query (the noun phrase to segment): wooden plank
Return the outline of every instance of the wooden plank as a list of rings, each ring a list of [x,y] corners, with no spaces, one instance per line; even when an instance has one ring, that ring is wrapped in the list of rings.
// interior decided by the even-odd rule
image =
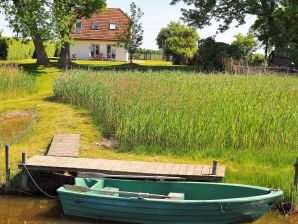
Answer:
[[[181,166],[178,173],[179,176],[185,175],[187,171],[188,165],[189,164],[181,164]]]
[[[167,163],[166,164],[165,168],[161,174],[166,175],[170,174],[171,171],[174,165],[175,164]]]
[[[172,175],[177,175],[181,166],[181,164],[174,164],[174,167],[173,165],[172,169],[169,174]]]
[[[185,175],[191,176],[194,175],[194,170],[195,172],[196,165],[192,164],[188,164],[190,165],[188,167]]]
[[[50,171],[86,172],[93,172],[118,175],[133,175],[144,176],[148,175],[153,176],[177,176],[185,178],[188,180],[205,181],[219,181],[224,177],[225,171],[225,167],[221,166],[218,167],[218,171],[216,175],[211,175],[212,166],[204,165],[181,164],[150,162],[133,161],[115,160],[96,159],[84,158],[61,157],[49,156],[35,156],[27,160],[26,166],[29,170]]]
[[[154,173],[154,174],[159,175],[164,174],[164,171],[166,167],[166,164],[164,163],[159,163]]]
[[[79,145],[80,135],[78,134],[57,134],[56,136],[55,134],[51,144],[51,145],[48,151],[47,156],[67,157],[72,157],[77,158],[79,153]]]
[[[201,176],[202,174],[202,170],[203,166],[201,165],[196,165],[195,169],[193,173],[194,176]]]
[[[203,166],[202,173],[202,175],[212,175],[212,167],[210,166],[205,166],[207,165]]]

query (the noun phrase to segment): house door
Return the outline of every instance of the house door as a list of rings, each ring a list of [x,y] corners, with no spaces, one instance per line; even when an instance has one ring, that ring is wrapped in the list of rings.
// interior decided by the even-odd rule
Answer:
[[[98,59],[100,56],[100,45],[96,44],[91,44],[90,47],[90,55],[92,59]]]
[[[115,60],[116,58],[116,46],[114,45],[108,45],[107,48],[107,55],[108,59],[110,59]]]

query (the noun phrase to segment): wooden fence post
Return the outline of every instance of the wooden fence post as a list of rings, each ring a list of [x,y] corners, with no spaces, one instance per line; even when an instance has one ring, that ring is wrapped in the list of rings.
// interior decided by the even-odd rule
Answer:
[[[217,174],[218,166],[218,161],[216,160],[213,161],[212,171],[212,175],[216,175]]]
[[[294,186],[296,189],[297,191],[298,189],[298,156],[295,165],[294,163],[295,171],[294,182]]]
[[[10,188],[10,147],[7,145],[5,145],[5,162],[6,174],[6,178],[5,191],[8,192],[9,192]]]

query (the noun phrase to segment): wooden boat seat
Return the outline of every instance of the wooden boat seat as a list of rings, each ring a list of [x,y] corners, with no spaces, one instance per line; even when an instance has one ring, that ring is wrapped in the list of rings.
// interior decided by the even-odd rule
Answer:
[[[184,200],[185,198],[185,194],[183,193],[177,193],[171,192],[167,195],[170,197],[169,200]]]

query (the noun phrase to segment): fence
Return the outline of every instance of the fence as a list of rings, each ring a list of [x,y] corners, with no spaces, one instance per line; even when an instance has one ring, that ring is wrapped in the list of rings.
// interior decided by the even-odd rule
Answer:
[[[265,72],[265,67],[263,66],[253,66],[248,63],[248,61],[240,60],[236,60],[232,58],[224,58],[223,61],[224,72],[230,74],[260,74]],[[266,73],[286,74],[298,74],[298,68],[292,67],[283,67],[274,66],[270,66],[266,67]]]

